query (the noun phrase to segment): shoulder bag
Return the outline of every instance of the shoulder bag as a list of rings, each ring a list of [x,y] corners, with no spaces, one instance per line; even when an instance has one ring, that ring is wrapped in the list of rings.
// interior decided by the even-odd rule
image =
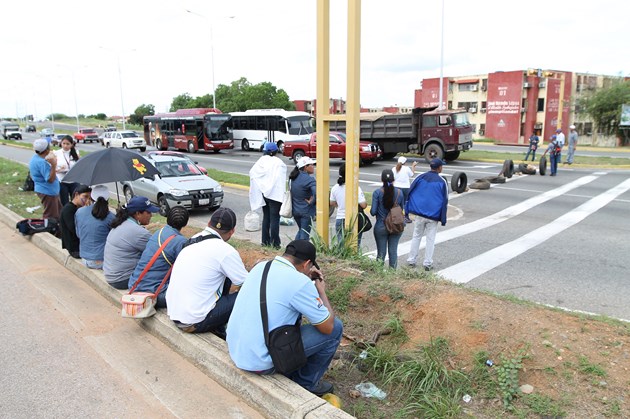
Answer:
[[[301,319],[299,315],[295,325],[284,325],[268,332],[268,319],[266,295],[266,287],[268,272],[273,261],[269,261],[265,266],[262,278],[260,292],[260,305],[263,330],[266,344],[274,366],[275,370],[283,375],[287,375],[306,365],[307,361],[301,337],[301,331],[300,327]]]
[[[167,245],[176,235],[172,235],[165,240],[153,256],[127,294],[121,296],[121,315],[125,318],[145,318],[153,316],[156,313],[155,306],[157,302],[157,297],[160,293],[166,281],[170,276],[172,269],[172,264],[155,293],[143,292],[133,292]]]

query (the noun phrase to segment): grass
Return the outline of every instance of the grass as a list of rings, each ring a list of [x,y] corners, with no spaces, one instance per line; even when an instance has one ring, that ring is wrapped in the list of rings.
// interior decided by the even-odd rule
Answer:
[[[605,370],[600,366],[596,364],[591,363],[586,356],[580,356],[578,363],[578,370],[582,373],[586,375],[594,375],[598,377],[605,377],[607,374]]]
[[[250,183],[250,179],[249,176],[235,173],[226,172],[211,168],[206,168],[208,172],[208,175],[219,182],[235,184],[249,187]]]
[[[460,154],[459,160],[494,160],[499,161],[508,160],[512,160],[517,163],[522,162],[526,152],[520,153],[498,152],[472,150]],[[579,154],[574,157],[574,165],[597,166],[601,166],[605,167],[610,166],[623,166],[630,165],[630,158],[595,157],[585,156],[580,156]]]

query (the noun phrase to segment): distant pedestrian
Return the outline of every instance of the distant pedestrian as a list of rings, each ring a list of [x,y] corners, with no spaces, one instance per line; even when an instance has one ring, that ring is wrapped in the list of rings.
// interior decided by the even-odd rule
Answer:
[[[397,205],[404,209],[404,199],[402,191],[394,186],[394,175],[393,171],[389,169],[384,169],[381,175],[382,187],[373,192],[370,212],[372,216],[376,216],[376,221],[374,227],[374,233],[377,249],[377,260],[384,261],[386,255],[388,255],[390,267],[395,269],[397,265],[397,249],[402,233],[390,233],[385,224],[385,220],[392,208]]]
[[[559,146],[559,151],[556,158],[558,164],[562,163],[561,162],[561,153],[563,148],[565,144],[565,135],[562,131],[562,128],[557,128],[556,133],[556,137],[557,143]]]
[[[107,237],[111,228],[110,224],[116,216],[110,212],[108,202],[109,196],[109,192],[106,186],[102,185],[97,185],[92,188],[91,197],[94,202],[92,205],[83,207],[78,209],[75,215],[75,223],[77,235],[80,241],[79,246],[80,255],[83,260],[84,265],[91,269],[102,269],[104,254],[104,250]]]
[[[309,157],[304,156],[298,160],[296,166],[289,175],[291,196],[292,200],[292,213],[297,225],[298,232],[294,240],[309,240],[312,226],[312,221],[316,214],[316,182],[315,178],[311,176],[315,170],[315,160]]]
[[[550,156],[550,176],[556,176],[558,163],[559,163],[559,158],[561,154],[561,147],[557,139],[557,135],[552,135],[551,140],[548,146],[543,155],[543,158],[548,152]]]
[[[79,247],[80,242],[76,232],[75,219],[75,215],[78,209],[84,206],[92,204],[90,196],[91,190],[88,186],[83,185],[79,185],[74,191],[73,199],[62,208],[61,212],[60,221],[62,248],[67,250],[70,255],[74,258],[80,258]]]
[[[68,172],[76,163],[79,159],[79,155],[75,147],[73,138],[69,135],[64,135],[61,140],[61,148],[54,152],[57,159],[57,177],[60,182],[60,198],[62,205],[66,205],[72,197],[74,190],[79,184],[77,183],[67,183],[63,182],[63,179]]]
[[[438,159],[433,159],[430,164],[431,170],[421,175],[412,182],[406,210],[411,214],[416,214],[410,252],[407,261],[409,265],[415,266],[422,237],[426,236],[425,256],[423,263],[425,271],[433,270],[433,256],[438,223],[439,221],[443,227],[446,223],[448,200],[448,186],[445,179],[440,176],[442,169],[442,161]]]
[[[578,140],[578,134],[575,125],[570,125],[570,131],[568,139],[568,151],[567,158],[565,163],[570,165],[573,164],[574,158],[574,154],[577,146]]]
[[[527,161],[530,155],[530,153],[532,153],[532,157],[531,162],[535,161],[536,150],[537,150],[539,142],[539,138],[535,130],[530,137],[529,140],[529,147],[526,155],[524,161]]]
[[[403,193],[404,201],[405,205],[408,199],[409,191],[411,180],[415,174],[415,170],[417,163],[415,160],[412,164],[411,167],[405,166],[407,159],[405,156],[399,156],[396,166],[393,167],[394,179],[394,187],[399,188]],[[405,221],[408,223],[412,223],[408,216],[408,214],[405,214]]]
[[[41,202],[43,207],[43,218],[59,220],[62,207],[59,196],[60,190],[60,183],[56,176],[57,160],[55,156],[51,151],[49,142],[45,139],[36,139],[33,144],[35,154],[31,159],[29,163],[30,174],[34,182],[34,190]]]
[[[330,201],[329,203],[331,207],[337,207],[337,210],[335,226],[337,242],[342,243],[343,242],[345,226],[346,208],[345,200],[346,196],[345,174],[346,166],[343,162],[339,169],[339,176],[337,180],[337,184],[332,187],[330,195]],[[367,206],[366,198],[362,190],[358,185],[358,205],[361,209],[365,209]],[[358,231],[358,248],[360,249],[362,237],[362,232]]]
[[[281,242],[279,233],[280,217],[280,210],[286,188],[286,179],[287,169],[286,165],[280,158],[276,156],[278,149],[277,144],[273,142],[266,142],[263,149],[264,154],[254,165],[249,171],[250,179],[250,188],[249,193],[250,205],[252,212],[262,208],[263,212],[262,229],[262,246],[270,246],[280,250]]]

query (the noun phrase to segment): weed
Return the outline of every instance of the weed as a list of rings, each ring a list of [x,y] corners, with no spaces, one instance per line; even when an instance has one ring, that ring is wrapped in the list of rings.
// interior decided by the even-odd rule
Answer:
[[[526,348],[521,348],[517,353],[510,357],[500,356],[501,361],[497,368],[498,379],[498,383],[502,396],[504,408],[510,410],[512,407],[512,401],[518,392],[519,390],[519,379],[518,377],[519,371],[522,367],[522,361],[526,356]]]
[[[392,315],[388,321],[384,325],[385,329],[390,330],[390,338],[397,343],[402,343],[406,342],[410,339],[407,334],[402,321],[398,316]]]
[[[607,417],[617,416],[621,416],[621,408],[619,400],[614,400],[608,403],[608,407],[604,414]]]
[[[546,374],[556,376],[558,374],[556,370],[552,367],[545,367],[543,370]]]
[[[334,285],[327,290],[327,295],[332,305],[336,311],[343,313],[347,310],[350,300],[350,295],[359,283],[359,279],[355,277],[348,277],[337,280]]]
[[[487,326],[486,325],[485,323],[479,320],[475,320],[470,323],[472,329],[473,328],[475,330],[481,331],[485,330]]]
[[[600,377],[605,377],[607,374],[605,370],[600,366],[596,364],[591,363],[586,356],[580,356],[579,358],[578,369],[581,373],[589,375],[594,375]]]
[[[561,405],[548,396],[536,394],[523,395],[523,401],[535,414],[545,417],[557,418],[566,416],[566,413]]]

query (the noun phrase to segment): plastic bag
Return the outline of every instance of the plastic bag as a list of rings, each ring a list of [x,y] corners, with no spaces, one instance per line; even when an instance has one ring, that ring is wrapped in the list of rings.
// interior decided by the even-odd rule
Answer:
[[[261,219],[260,214],[254,211],[249,211],[244,218],[244,227],[246,231],[259,231],[261,228]]]

